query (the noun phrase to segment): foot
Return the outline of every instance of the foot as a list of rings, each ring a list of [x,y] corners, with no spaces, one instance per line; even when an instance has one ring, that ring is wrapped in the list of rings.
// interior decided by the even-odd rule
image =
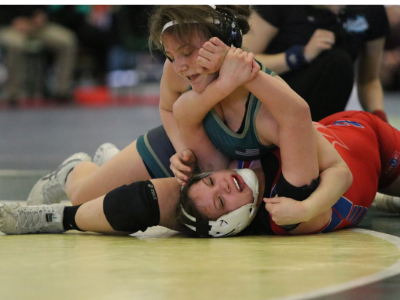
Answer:
[[[27,206],[35,205],[48,204],[59,203],[62,198],[66,196],[65,189],[65,183],[68,175],[75,166],[84,161],[91,161],[91,157],[85,153],[76,153],[67,159],[53,172],[43,177],[35,184],[30,193],[27,200]]]
[[[384,194],[378,193],[377,193],[374,200],[372,204],[374,206],[376,206],[377,210],[390,213],[399,214],[400,214],[400,198]]]
[[[60,204],[37,206],[22,207],[19,203],[0,203],[0,231],[6,234],[13,235],[36,233],[61,233],[65,231],[63,225],[63,217],[64,205]]]
[[[114,156],[120,152],[120,151],[114,144],[108,143],[103,143],[96,151],[94,157],[93,162],[99,166],[103,165],[106,162]]]

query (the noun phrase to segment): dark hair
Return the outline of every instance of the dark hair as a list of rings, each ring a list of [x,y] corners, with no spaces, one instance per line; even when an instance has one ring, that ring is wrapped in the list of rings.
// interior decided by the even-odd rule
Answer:
[[[177,223],[181,225],[187,233],[194,233],[184,224],[195,226],[194,222],[186,217],[186,215],[182,211],[182,207],[190,215],[197,219],[208,220],[197,208],[193,200],[189,195],[190,188],[196,183],[212,174],[212,172],[205,172],[203,173],[192,174],[188,180],[185,186],[182,187],[179,195],[179,199],[177,205],[175,209],[176,219]]]
[[[212,33],[218,32],[222,34],[218,25],[210,22],[210,18],[215,19],[221,19],[220,12],[226,12],[226,13],[234,16],[244,36],[250,30],[250,26],[248,20],[251,13],[251,8],[247,5],[217,5],[217,10],[208,5],[160,5],[153,13],[149,21],[149,29],[150,33],[149,42],[149,50],[158,49],[163,51],[163,47],[161,42],[162,30],[165,24],[171,21],[176,21],[177,25],[168,28],[167,31],[173,34],[178,41],[186,42],[194,25],[204,37],[209,38],[213,37]],[[192,23],[185,23],[189,21]]]

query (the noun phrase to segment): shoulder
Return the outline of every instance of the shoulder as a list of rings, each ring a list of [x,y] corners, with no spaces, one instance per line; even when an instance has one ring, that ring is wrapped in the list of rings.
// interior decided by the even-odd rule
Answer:
[[[388,35],[390,29],[388,20],[385,8],[383,5],[348,5],[345,10],[345,17],[344,21],[343,26],[348,33],[356,33],[365,32],[366,36],[366,40],[371,40],[379,38]]]

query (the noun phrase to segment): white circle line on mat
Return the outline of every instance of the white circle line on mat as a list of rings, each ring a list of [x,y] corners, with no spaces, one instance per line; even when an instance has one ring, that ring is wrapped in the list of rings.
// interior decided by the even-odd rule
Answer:
[[[307,293],[299,294],[291,296],[276,298],[273,300],[292,300],[311,299],[315,298],[329,295],[337,293],[362,286],[375,282],[400,274],[400,257],[398,261],[391,266],[383,270],[373,274],[355,279],[341,284],[336,284]],[[352,228],[353,231],[374,236],[380,238],[389,242],[393,244],[400,250],[400,239],[399,237],[375,231],[359,228]]]

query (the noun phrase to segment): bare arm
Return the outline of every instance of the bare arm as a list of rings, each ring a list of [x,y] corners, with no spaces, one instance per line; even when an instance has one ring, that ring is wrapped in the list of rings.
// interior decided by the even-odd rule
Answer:
[[[385,38],[380,38],[367,43],[365,49],[361,54],[358,62],[357,71],[357,83],[359,100],[362,106],[365,111],[372,112],[375,110],[384,110],[383,99],[383,92],[381,83],[379,77],[379,72]]]
[[[308,185],[314,179],[318,177],[318,163],[314,133],[314,129],[311,120],[310,110],[306,102],[285,83],[260,71],[254,80],[253,80],[244,85],[251,93],[257,97],[268,110],[278,125],[276,132],[270,132],[271,128],[256,128],[259,136],[269,135],[271,141],[280,148],[282,160],[282,171],[287,181],[296,186]]]
[[[174,116],[177,120],[186,145],[189,149],[193,151],[200,166],[215,170],[223,169],[227,167],[227,158],[215,148],[205,132],[202,121],[208,112],[219,102],[228,96],[245,81],[249,80],[255,76],[259,70],[259,66],[254,60],[254,56],[250,53],[245,52],[240,49],[231,48],[224,62],[223,67],[220,72],[220,77],[209,84],[203,92],[199,93],[190,91],[182,95],[175,103],[173,107]],[[224,78],[222,83],[220,78]]]
[[[160,100],[159,109],[162,122],[165,129],[169,138],[177,151],[178,151],[186,147],[185,146],[178,125],[173,115],[172,110],[173,105],[177,99],[181,96],[182,93],[188,89],[189,85],[184,79],[175,72],[173,68],[172,63],[167,60],[164,65],[163,74],[160,85]]]
[[[286,60],[286,53],[284,52],[276,54],[265,54],[263,53],[268,47],[271,42],[279,32],[279,28],[275,27],[256,13],[253,13],[250,20],[251,30],[248,34],[244,36],[243,42],[244,48],[251,52],[255,53],[255,58],[261,62],[270,69],[278,74],[282,74],[290,70]],[[335,35],[329,31],[321,29],[316,29],[314,33],[308,42],[304,49],[304,53],[308,61],[312,61],[322,52],[331,48],[335,43]]]
[[[279,74],[289,71],[289,68],[286,62],[285,53],[281,53],[273,55],[265,54],[263,53],[273,39],[278,33],[279,29],[275,27],[261,17],[257,13],[253,12],[250,19],[250,24],[251,28],[250,32],[243,37],[243,45],[244,49],[249,51],[255,53],[255,58],[266,66],[270,69]]]
[[[352,184],[352,175],[346,164],[338,153],[334,148],[320,133],[316,131],[318,153],[319,167],[321,171],[320,175],[321,181],[317,188],[308,198],[303,201],[298,201],[283,197],[264,199],[266,203],[266,208],[271,214],[272,219],[279,225],[284,225],[301,223],[298,227],[290,232],[294,234],[304,234],[313,232],[319,229],[327,223],[331,215],[331,208]]]

